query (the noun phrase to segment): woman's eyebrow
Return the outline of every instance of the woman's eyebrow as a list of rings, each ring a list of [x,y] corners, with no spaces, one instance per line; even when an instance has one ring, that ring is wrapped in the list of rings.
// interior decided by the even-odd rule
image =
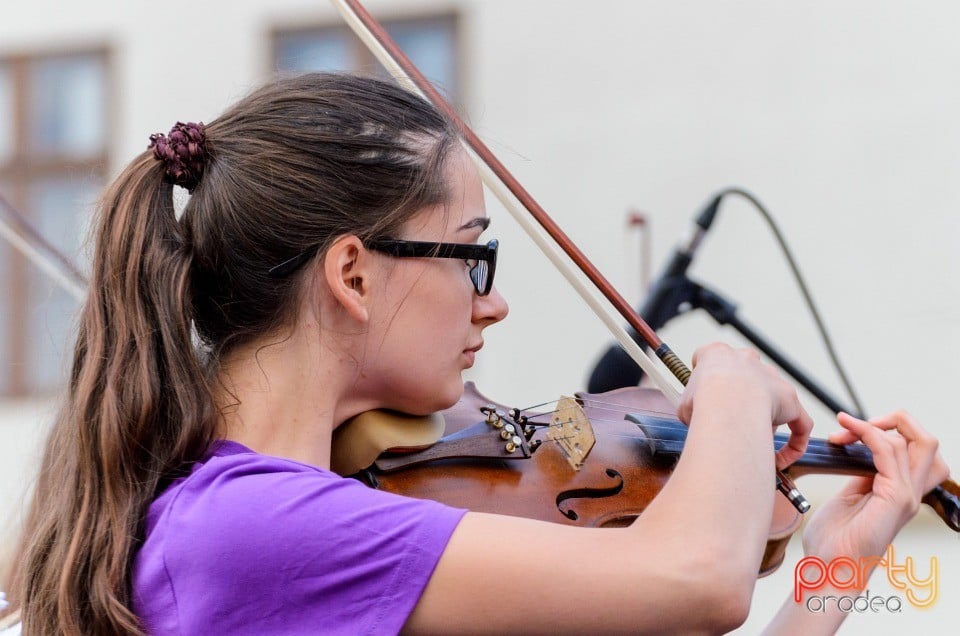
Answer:
[[[489,227],[490,223],[490,217],[476,217],[458,228],[458,231],[462,231],[471,229],[479,227],[484,231]]]

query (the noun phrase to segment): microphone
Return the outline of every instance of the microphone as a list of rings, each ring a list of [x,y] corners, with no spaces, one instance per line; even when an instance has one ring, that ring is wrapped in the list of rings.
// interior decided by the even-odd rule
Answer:
[[[682,304],[689,301],[690,286],[682,284],[687,281],[686,274],[702,241],[716,217],[721,201],[726,193],[722,192],[714,197],[695,218],[690,235],[678,244],[666,266],[651,288],[639,310],[639,314],[655,332],[677,315]],[[613,345],[603,355],[591,373],[588,383],[588,392],[599,393],[627,386],[637,386],[642,376],[642,371],[619,345]],[[631,331],[631,336],[642,345],[637,335]]]
[[[640,314],[653,330],[657,330],[678,314],[682,299],[676,297],[675,289],[678,278],[684,278],[703,239],[713,223],[723,196],[721,193],[710,201],[697,217],[692,226],[692,231],[685,240],[678,244],[666,266],[652,287],[639,311]]]

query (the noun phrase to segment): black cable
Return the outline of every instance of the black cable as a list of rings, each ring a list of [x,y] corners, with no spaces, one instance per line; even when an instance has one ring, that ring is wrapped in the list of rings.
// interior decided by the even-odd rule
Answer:
[[[852,402],[859,412],[865,416],[866,413],[839,359],[825,325],[793,256],[791,251],[771,215],[759,200],[749,192],[740,188],[733,187],[721,191],[717,196],[722,198],[730,194],[735,194],[744,198],[754,206],[767,223],[779,244],[809,309],[831,361]]]

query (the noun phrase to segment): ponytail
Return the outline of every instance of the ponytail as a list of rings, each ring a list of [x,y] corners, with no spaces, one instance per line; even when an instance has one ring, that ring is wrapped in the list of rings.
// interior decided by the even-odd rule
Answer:
[[[148,506],[168,482],[185,473],[213,441],[217,420],[213,389],[218,360],[240,346],[280,332],[295,321],[306,276],[269,277],[270,268],[348,233],[367,238],[396,236],[404,224],[424,207],[445,203],[449,193],[443,171],[444,158],[457,146],[457,130],[430,105],[390,82],[339,74],[309,74],[278,80],[252,93],[208,125],[178,123],[168,135],[151,136],[151,149],[135,159],[106,192],[99,209],[90,288],[80,321],[66,400],[51,432],[21,547],[12,602],[22,605],[25,633],[143,633],[132,607],[130,572]],[[173,206],[173,185],[185,187],[192,195],[179,220]]]
[[[209,374],[199,358],[191,332],[190,249],[174,210],[171,184],[165,179],[164,164],[147,151],[129,166],[106,193],[101,205],[89,292],[81,315],[67,397],[50,436],[24,535],[23,562],[18,574],[17,599],[24,599],[23,614],[25,634],[78,633],[142,633],[137,617],[131,611],[130,568],[147,507],[164,480],[176,475],[212,441],[215,421]]]

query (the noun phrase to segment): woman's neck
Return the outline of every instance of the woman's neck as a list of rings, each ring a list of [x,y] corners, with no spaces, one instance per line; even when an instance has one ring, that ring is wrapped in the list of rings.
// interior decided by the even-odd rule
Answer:
[[[304,336],[302,331],[296,330],[288,337],[272,339],[269,343],[254,343],[230,354],[221,364],[216,401],[220,414],[220,436],[238,442],[259,453],[291,459],[329,469],[332,430],[348,418],[371,407],[348,395],[351,382],[341,356],[328,349],[322,351],[318,339]]]

